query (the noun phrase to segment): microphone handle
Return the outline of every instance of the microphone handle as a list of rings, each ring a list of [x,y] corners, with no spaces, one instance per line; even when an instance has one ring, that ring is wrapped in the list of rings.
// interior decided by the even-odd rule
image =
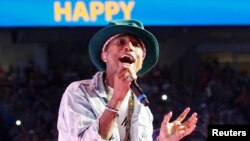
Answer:
[[[134,79],[131,83],[131,88],[132,90],[135,94],[139,100],[144,106],[148,106],[149,104],[149,102],[146,96],[138,85],[135,81]]]

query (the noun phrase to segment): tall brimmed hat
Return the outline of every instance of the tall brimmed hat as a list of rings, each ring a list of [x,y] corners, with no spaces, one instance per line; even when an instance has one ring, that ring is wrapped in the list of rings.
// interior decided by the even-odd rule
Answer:
[[[110,22],[109,22],[108,26],[100,30],[94,35],[90,41],[89,46],[89,54],[91,59],[93,63],[99,70],[104,71],[106,70],[106,65],[101,59],[101,55],[102,49],[106,41],[113,36],[119,34],[131,34],[136,36],[140,38],[143,42],[146,48],[146,56],[143,62],[143,65],[141,69],[137,74],[138,75],[144,74],[153,68],[157,62],[159,57],[159,45],[157,40],[153,34],[146,30],[145,30],[143,25],[140,21],[136,20],[115,20]]]

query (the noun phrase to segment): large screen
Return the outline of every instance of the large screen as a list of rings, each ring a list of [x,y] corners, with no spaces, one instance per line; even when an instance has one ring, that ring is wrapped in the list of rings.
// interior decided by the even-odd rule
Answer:
[[[101,26],[106,25],[108,21],[115,19],[137,19],[142,21],[145,25],[154,26],[201,26],[214,25],[212,26],[221,25],[250,25],[250,0],[0,0],[0,27],[40,27],[77,26]]]

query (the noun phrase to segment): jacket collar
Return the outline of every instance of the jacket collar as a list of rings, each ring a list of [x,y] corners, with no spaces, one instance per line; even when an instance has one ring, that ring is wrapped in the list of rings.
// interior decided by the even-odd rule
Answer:
[[[93,77],[92,82],[92,86],[93,90],[97,93],[97,95],[103,98],[107,98],[106,90],[105,89],[103,76],[105,72],[97,72]]]

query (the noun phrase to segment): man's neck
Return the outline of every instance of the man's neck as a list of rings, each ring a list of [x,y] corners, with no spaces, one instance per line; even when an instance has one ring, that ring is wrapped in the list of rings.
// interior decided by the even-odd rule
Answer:
[[[106,84],[112,88],[114,88],[114,75],[110,73],[106,73],[108,72],[104,73],[105,74],[104,78],[106,82]]]

